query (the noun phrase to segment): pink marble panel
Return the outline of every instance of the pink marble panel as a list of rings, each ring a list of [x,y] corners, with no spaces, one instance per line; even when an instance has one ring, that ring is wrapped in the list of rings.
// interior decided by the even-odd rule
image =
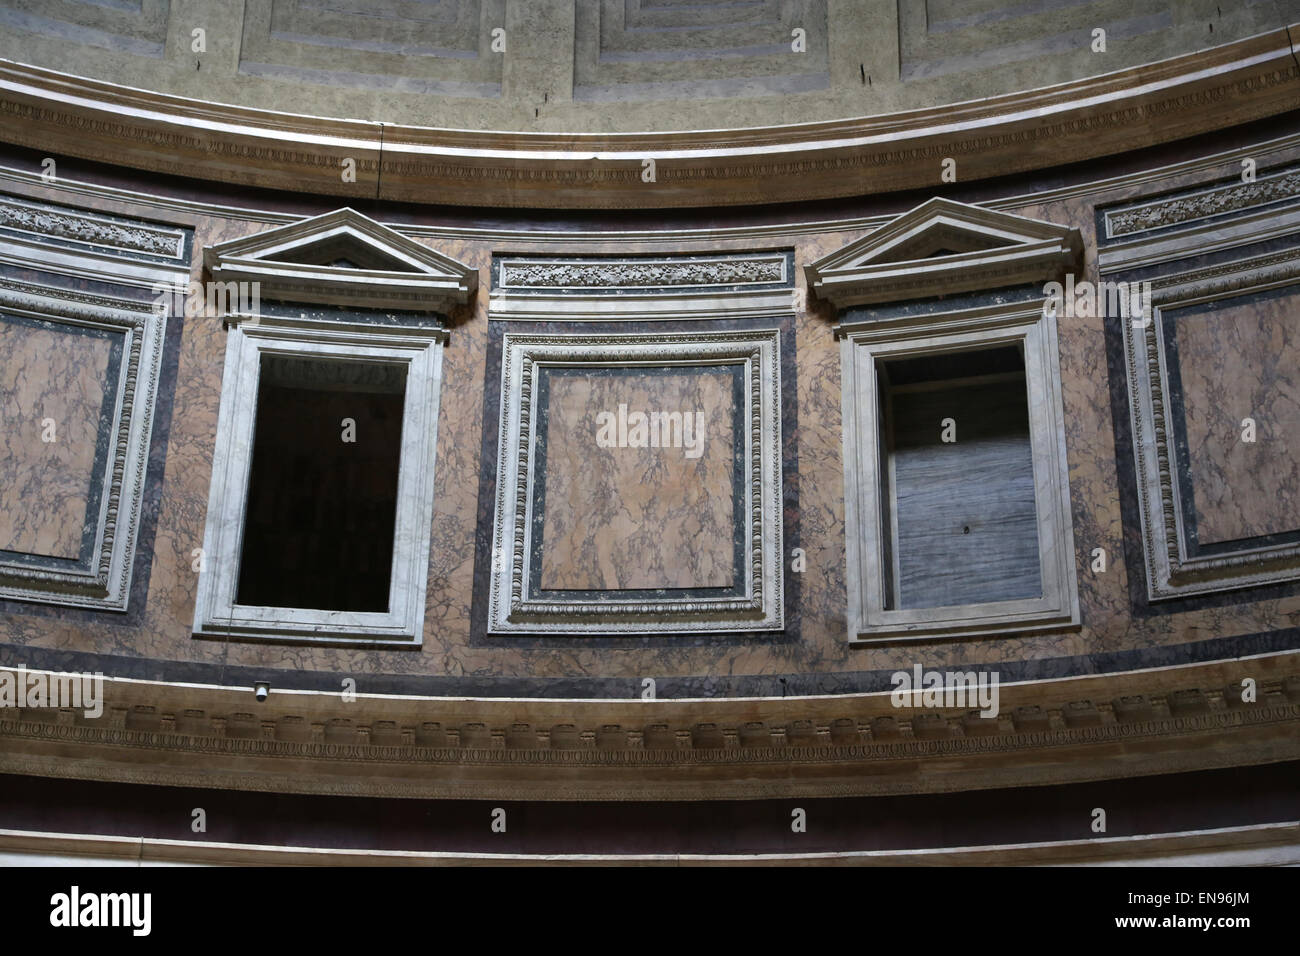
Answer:
[[[52,323],[33,324],[0,319],[0,413],[5,427],[0,432],[0,550],[63,558],[78,558],[95,468],[96,447],[113,343],[109,338]]]
[[[732,374],[724,371],[699,370],[677,374],[550,375],[545,469],[546,489],[541,583],[545,589],[618,589],[726,587],[734,581],[733,424]],[[664,427],[660,416],[671,412],[682,427]]]

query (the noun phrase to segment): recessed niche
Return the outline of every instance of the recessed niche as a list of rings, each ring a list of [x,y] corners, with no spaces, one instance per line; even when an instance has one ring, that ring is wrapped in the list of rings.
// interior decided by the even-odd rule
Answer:
[[[1043,312],[1041,299],[1025,298],[965,311],[923,313],[889,325],[870,319],[844,328],[847,565],[850,571],[850,641],[917,639],[950,634],[977,635],[1075,626],[1078,613],[1054,316]]]

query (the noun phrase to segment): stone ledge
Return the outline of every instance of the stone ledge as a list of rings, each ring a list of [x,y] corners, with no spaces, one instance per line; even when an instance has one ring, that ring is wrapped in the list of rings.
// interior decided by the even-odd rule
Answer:
[[[998,717],[974,717],[969,710],[894,708],[889,693],[821,697],[623,701],[365,697],[345,704],[337,694],[275,691],[264,705],[254,701],[251,689],[104,679],[105,714],[92,720],[68,708],[0,712],[0,772],[165,785],[308,793],[437,798],[657,800],[894,794],[1040,785],[1277,762],[1300,758],[1300,654],[1289,652],[1254,659],[1002,686]],[[1236,691],[1245,676],[1257,683],[1258,702],[1242,703]]]

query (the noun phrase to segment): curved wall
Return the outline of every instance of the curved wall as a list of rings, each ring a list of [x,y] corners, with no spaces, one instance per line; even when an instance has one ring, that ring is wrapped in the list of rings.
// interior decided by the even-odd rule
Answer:
[[[7,310],[51,292],[67,325],[143,326],[155,282],[210,281],[213,265],[256,269],[229,243],[350,206],[397,252],[420,243],[410,287],[469,296],[447,314],[421,646],[403,649],[197,638],[193,632],[210,488],[224,466],[215,449],[232,332],[218,316],[170,314],[165,335],[117,358],[83,342],[24,353],[21,335],[0,339],[15,422],[34,430],[63,380],[85,390],[83,415],[152,414],[152,433],[101,434],[83,463],[122,461],[91,508],[82,579],[0,556],[0,589],[36,578],[60,600],[0,599],[0,667],[104,673],[109,699],[103,722],[35,707],[0,721],[0,772],[154,785],[397,797],[652,801],[851,796],[1034,786],[1300,760],[1300,581],[1295,522],[1300,276],[1300,80],[1290,5],[1263,0],[1214,17],[1214,44],[1199,4],[1170,3],[1143,14],[1113,3],[1027,3],[1006,11],[983,0],[873,5],[893,32],[853,31],[860,6],[834,2],[703,5],[698,29],[665,31],[661,4],[425,4],[447,47],[382,15],[362,27],[354,5],[247,3],[241,23],[208,23],[209,52],[192,74],[184,39],[202,4],[145,2],[138,12],[76,4],[0,7],[0,52],[33,63],[0,63],[0,281]],[[853,265],[859,278],[958,254],[998,256],[998,243],[970,223],[1031,219],[1029,234],[1055,236],[1076,282],[1149,281],[1178,326],[1142,334],[1097,309],[1057,316],[1060,393],[1079,624],[981,635],[851,642],[840,323],[885,313],[842,313],[818,292],[827,256],[881,235],[938,195],[956,215],[905,254]],[[640,636],[488,633],[495,505],[500,421],[504,335],[725,332],[778,330],[783,623],[771,631]],[[661,293],[681,268],[732,276],[689,288],[678,313],[614,278],[593,322],[566,315],[566,299],[506,289],[506,262],[566,271],[654,273]],[[1007,696],[996,721],[973,719],[968,708],[902,713],[888,700],[893,673],[913,667],[997,671]],[[65,492],[20,470],[38,445],[13,439],[0,478],[24,492],[0,517],[19,526]],[[807,74],[790,73],[761,31],[810,21]],[[516,54],[498,67],[467,39],[501,12]],[[1118,24],[1105,72],[1077,52],[1091,18]],[[1196,536],[1198,565],[1169,552],[1160,521]],[[129,593],[86,597],[98,572],[122,584],[123,560],[133,572]],[[85,54],[87,78],[54,74],[65,43]],[[979,286],[987,308],[1043,289]],[[554,31],[598,7],[602,33]],[[121,88],[145,60],[158,80],[146,91]],[[641,179],[644,154],[660,157],[660,189]],[[71,563],[77,541],[71,517],[56,537]],[[364,282],[337,281],[349,306],[364,300]],[[1194,493],[1165,492],[1174,473],[1195,476]],[[647,89],[628,82],[632,62],[659,78]],[[405,90],[389,98],[368,90],[376,76]],[[1243,706],[1244,679],[1259,682],[1258,707]],[[1248,416],[1260,434],[1247,450],[1237,437]],[[338,176],[339,159],[358,158],[356,182]],[[960,281],[934,308],[968,302]],[[942,161],[958,155],[956,181],[942,178]],[[273,688],[263,705],[248,692],[260,680]],[[749,267],[781,278],[746,285]],[[568,84],[552,110],[550,80]],[[361,702],[339,697],[350,677]]]
[[[633,696],[645,676],[657,678],[661,696],[818,694],[885,689],[890,672],[913,665],[997,664],[1007,681],[1124,670],[1294,647],[1300,622],[1300,594],[1292,584],[1156,603],[1147,600],[1131,461],[1121,342],[1100,318],[1067,318],[1060,322],[1060,358],[1082,628],[1035,635],[934,640],[858,647],[847,645],[839,359],[833,307],[807,295],[803,274],[796,273],[798,313],[782,327],[786,550],[804,548],[808,570],[786,574],[787,627],[773,635],[626,637],[490,637],[484,633],[486,555],[480,545],[492,519],[502,323],[487,319],[490,284],[483,281],[471,305],[455,313],[444,361],[433,531],[423,649],[392,651],[196,641],[191,632],[196,581],[191,552],[202,543],[226,335],[216,319],[178,318],[169,325],[142,544],[131,608],[125,616],[6,602],[7,656],[37,666],[62,662],[116,674],[209,682],[267,677],[277,685],[333,689],[339,675],[356,676],[369,691],[500,696]],[[1081,231],[1088,279],[1097,280],[1099,211],[1165,197],[1172,225],[1147,230],[1156,237],[1220,222],[1177,204],[1207,188],[1233,184],[1242,156],[1255,159],[1263,187],[1300,161],[1294,116],[1236,134],[1182,146],[1168,166],[1169,153],[1127,158],[1141,171],[1108,177],[1092,166],[1043,183],[1015,182],[947,193]],[[498,221],[494,239],[462,237],[477,227],[417,225],[427,214],[412,208],[377,206],[367,210],[380,220],[405,223],[418,240],[487,274],[493,254],[673,254],[789,248],[802,266],[867,233],[857,221],[796,227],[754,222],[729,229],[725,217],[666,220],[622,241],[615,218],[579,231],[559,217]],[[123,203],[106,190],[46,188],[17,155],[7,161],[6,187],[23,194],[193,227],[195,250],[266,228],[214,203],[198,213],[171,209],[167,198]],[[1178,268],[1209,265],[1294,246],[1295,237],[1246,242],[1201,257],[1191,248]],[[284,198],[243,192],[220,200],[286,219]],[[706,328],[707,324],[621,323],[622,330]],[[153,183],[111,173],[116,183],[145,194]],[[1093,573],[1091,552],[1100,546],[1109,556],[1107,571]],[[612,326],[552,324],[543,329],[592,332]],[[535,230],[574,238],[528,241]],[[196,254],[190,276],[205,277]],[[717,229],[717,239],[700,238],[700,229]],[[293,216],[312,211],[295,202]],[[1282,486],[1277,506],[1289,508]]]

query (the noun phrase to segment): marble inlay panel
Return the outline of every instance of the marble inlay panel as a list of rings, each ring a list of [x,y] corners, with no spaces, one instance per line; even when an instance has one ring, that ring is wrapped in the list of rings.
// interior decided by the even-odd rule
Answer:
[[[695,369],[630,369],[618,374],[552,372],[546,377],[549,392],[545,474],[546,498],[541,566],[542,589],[621,589],[731,587],[735,576],[735,442],[734,374],[706,367]],[[667,413],[675,416],[667,428],[649,427]],[[631,447],[644,441],[661,447]]]
[[[1287,504],[1300,494],[1300,297],[1300,292],[1283,297],[1254,297],[1226,300],[1216,309],[1188,309],[1174,313],[1188,458],[1198,540],[1201,545],[1293,531],[1297,526],[1296,510]],[[1256,424],[1255,442],[1244,442],[1242,421],[1250,417]]]
[[[94,517],[86,513],[98,502],[96,469],[102,416],[112,417],[114,411],[109,376],[120,360],[122,336],[117,332],[0,315],[0,415],[5,423],[0,435],[0,550],[76,560],[82,556],[84,530],[94,527]]]

